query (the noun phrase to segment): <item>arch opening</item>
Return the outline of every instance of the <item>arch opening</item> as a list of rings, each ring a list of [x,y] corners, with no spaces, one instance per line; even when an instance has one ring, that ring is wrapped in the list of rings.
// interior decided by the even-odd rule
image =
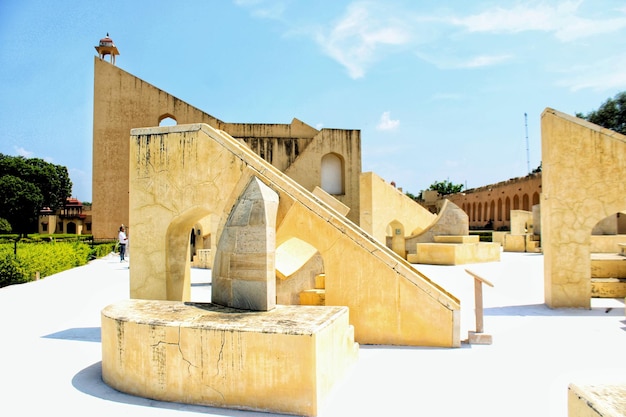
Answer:
[[[177,121],[175,117],[169,114],[165,114],[165,115],[160,116],[158,120],[158,125],[159,127],[168,126],[173,126],[177,125]]]
[[[343,158],[339,155],[334,153],[330,153],[323,156],[321,162],[321,188],[328,193],[332,195],[341,195],[345,194],[344,183],[345,185],[344,176],[344,163]]]

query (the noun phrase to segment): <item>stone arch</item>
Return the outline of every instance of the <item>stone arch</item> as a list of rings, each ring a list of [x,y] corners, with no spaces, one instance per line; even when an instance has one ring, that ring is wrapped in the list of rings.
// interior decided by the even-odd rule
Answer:
[[[498,221],[502,221],[503,219],[502,213],[503,209],[503,203],[501,198],[498,199],[497,208],[497,219]]]
[[[168,113],[167,113],[160,116],[159,115],[158,122],[158,126],[173,126],[178,124],[177,119],[172,115]]]
[[[589,273],[591,266],[591,232],[595,225],[610,213],[615,213],[626,207],[626,182],[623,177],[626,170],[626,136],[575,117],[547,108],[541,115],[542,145],[542,166],[541,223],[542,245],[544,256],[544,283],[546,304],[553,308],[569,307],[590,308],[591,284]]]
[[[520,200],[518,195],[516,193],[513,198],[513,209],[516,210],[520,209]]]
[[[507,196],[505,200],[505,219],[506,221],[510,221],[511,203],[511,201],[509,197]],[[515,199],[517,198],[517,194],[514,198],[514,208],[515,206]],[[519,205],[519,200],[517,202]]]
[[[387,237],[390,242],[390,247],[392,251],[393,251],[403,258],[406,258],[405,229],[403,224],[397,220],[392,220],[394,221],[390,222],[387,228]]]
[[[77,226],[75,222],[71,222],[71,221],[67,223],[66,228],[66,233],[69,234],[76,234],[77,232]]]
[[[153,299],[172,299],[189,300],[191,287],[190,274],[190,237],[189,232],[197,220],[209,214],[206,210],[197,207],[186,210],[173,220],[166,229],[165,238],[165,252],[167,256],[165,260],[165,267],[168,278],[165,283],[163,291],[160,296]],[[136,246],[141,245],[142,241],[134,240],[132,245]],[[133,282],[131,279],[131,295],[133,292]],[[141,285],[138,281],[136,285]]]
[[[532,197],[532,204],[533,206],[539,204],[540,202],[540,198],[539,193],[535,192]]]
[[[522,199],[522,209],[528,211],[530,211],[531,208],[529,202],[529,197],[527,193],[524,193]]]
[[[472,216],[471,220],[474,221],[476,221],[476,216],[477,206],[475,201],[472,205]]]
[[[491,200],[490,207],[490,212],[488,220],[495,221],[496,216],[495,201],[496,200]]]
[[[479,221],[483,221],[483,211],[482,202],[479,202],[478,206],[478,210],[477,219]]]
[[[332,195],[343,195],[345,192],[345,177],[344,173],[345,167],[344,159],[341,155],[334,153],[328,153],[321,158],[321,188],[328,193]]]

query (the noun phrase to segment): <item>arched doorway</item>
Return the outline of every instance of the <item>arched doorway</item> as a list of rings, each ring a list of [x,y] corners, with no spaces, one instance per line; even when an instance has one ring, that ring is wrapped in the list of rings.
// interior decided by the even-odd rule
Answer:
[[[388,224],[387,231],[387,246],[391,248],[393,252],[397,253],[400,256],[406,260],[406,242],[404,228],[403,224],[396,220],[395,220]]]

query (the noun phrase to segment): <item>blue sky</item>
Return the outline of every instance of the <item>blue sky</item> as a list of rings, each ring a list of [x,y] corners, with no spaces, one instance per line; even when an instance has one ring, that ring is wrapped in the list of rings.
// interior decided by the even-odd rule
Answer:
[[[37,157],[69,168],[75,198],[91,202],[91,185],[94,47],[108,32],[120,51],[117,66],[224,121],[258,123],[290,123],[294,117],[317,128],[359,129],[362,141],[362,171],[372,171],[415,195],[435,181],[447,180],[472,188],[526,175],[541,162],[540,114],[547,106],[569,114],[597,109],[605,100],[626,89],[626,4],[621,0],[492,1],[316,1],[288,0],[84,1],[2,0],[0,4],[0,154]]]

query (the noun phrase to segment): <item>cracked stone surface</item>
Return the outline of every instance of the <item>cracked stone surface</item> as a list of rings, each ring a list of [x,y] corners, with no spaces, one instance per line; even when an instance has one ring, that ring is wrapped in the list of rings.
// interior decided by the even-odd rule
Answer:
[[[121,322],[128,322],[159,326],[178,326],[231,331],[291,334],[313,334],[337,315],[344,314],[348,307],[340,306],[297,306],[279,305],[270,312],[259,312],[237,309],[209,303],[201,303],[148,300],[125,300],[109,306],[104,309],[102,315]]]

